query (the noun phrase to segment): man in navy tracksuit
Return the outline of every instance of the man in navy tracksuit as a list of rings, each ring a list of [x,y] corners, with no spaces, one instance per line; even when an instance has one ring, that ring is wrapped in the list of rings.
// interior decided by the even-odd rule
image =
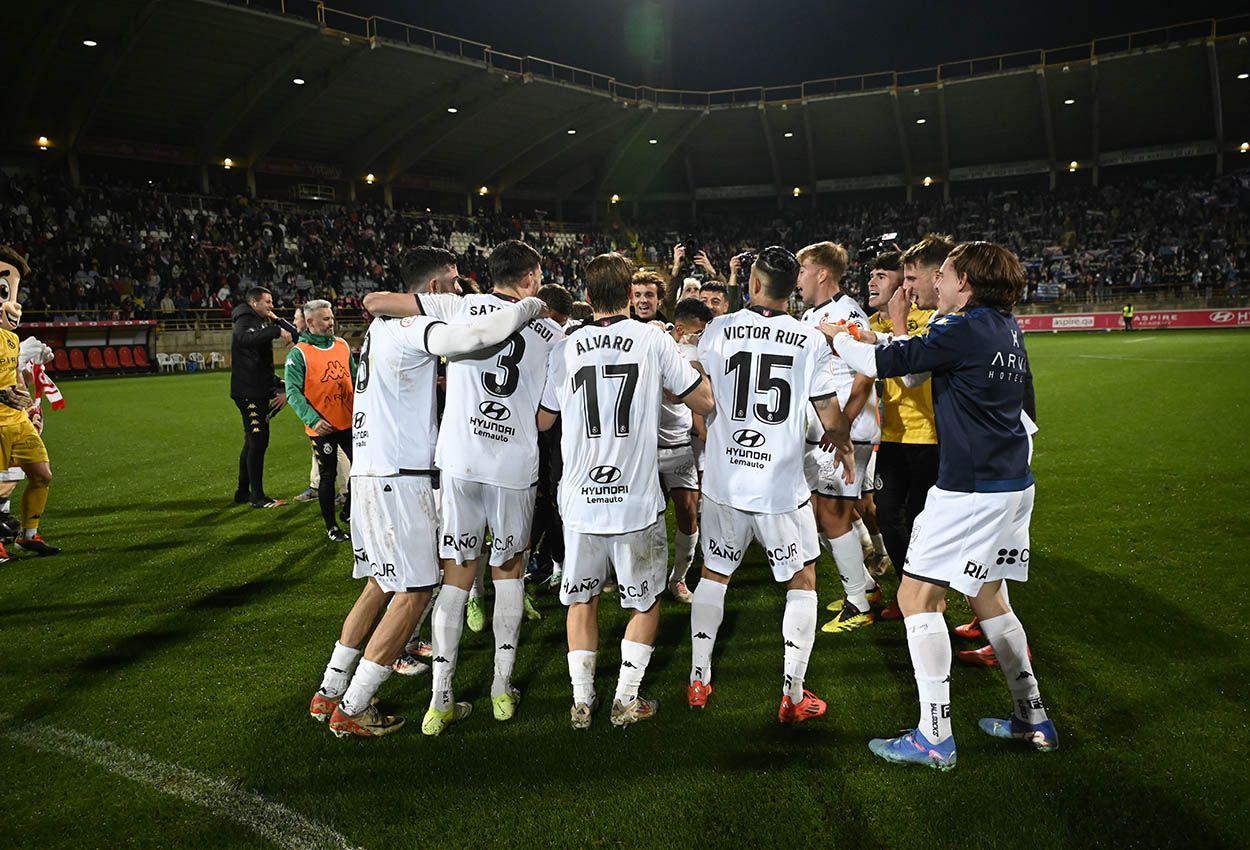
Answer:
[[[983,718],[979,725],[988,735],[1025,741],[1037,750],[1054,750],[1059,740],[1040,697],[1022,625],[999,591],[1002,580],[1027,581],[1029,557],[1029,526],[1034,496],[1028,441],[1021,415],[1031,378],[1021,333],[1010,311],[1026,285],[1023,269],[1013,253],[993,243],[962,243],[952,251],[937,274],[938,310],[927,335],[876,345],[884,340],[860,331],[856,340],[844,327],[823,325],[838,355],[859,373],[878,378],[930,373],[939,446],[939,477],[915,523],[898,597],[904,618],[922,708],[917,729],[894,739],[873,739],[869,749],[886,760],[949,770],[956,762],[949,698],[951,647],[942,609],[948,586],[966,594],[999,660],[1014,700],[1014,711],[1008,718]]]

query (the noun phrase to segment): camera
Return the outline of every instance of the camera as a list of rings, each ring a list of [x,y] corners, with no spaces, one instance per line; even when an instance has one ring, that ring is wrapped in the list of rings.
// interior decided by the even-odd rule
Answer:
[[[750,276],[750,272],[751,268],[758,258],[759,252],[754,249],[748,249],[736,255],[739,265],[739,279],[743,281]]]

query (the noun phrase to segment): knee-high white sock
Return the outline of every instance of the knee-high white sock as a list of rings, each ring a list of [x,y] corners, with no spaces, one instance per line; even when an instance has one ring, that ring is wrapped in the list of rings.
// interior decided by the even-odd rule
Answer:
[[[616,701],[627,703],[638,695],[641,683],[653,651],[653,646],[623,639],[621,643],[621,656],[622,660],[615,697]]]
[[[866,597],[866,589],[869,579],[864,563],[862,550],[854,530],[835,538],[826,538],[827,544],[832,554],[848,600],[862,612],[868,611],[870,607]]]
[[[381,684],[390,676],[392,669],[389,665],[383,666],[362,657],[340,704],[342,712],[350,716],[355,716],[366,710]]]
[[[492,697],[498,697],[508,692],[516,659],[519,634],[523,613],[523,582],[519,579],[494,581],[495,593],[494,611],[492,622],[495,640],[494,677],[492,688]]]
[[[803,698],[803,683],[815,637],[817,618],[817,595],[815,591],[789,590],[787,594],[782,624],[784,646],[783,683],[783,692],[796,702]]]
[[[1003,615],[980,621],[981,628],[993,648],[1015,702],[1015,713],[1018,718],[1032,724],[1040,723],[1048,718],[1033,671],[1028,651],[1027,637],[1023,627],[1015,613],[1010,611]]]
[[[441,711],[447,710],[455,699],[451,683],[456,668],[460,640],[464,626],[464,612],[468,596],[466,591],[450,585],[443,585],[431,618],[431,626],[433,650],[433,686],[431,707]]]
[[[694,590],[691,611],[692,659],[690,682],[700,681],[708,685],[712,680],[712,668],[711,661],[717,633],[723,619],[725,598],[727,586],[710,579],[702,579]]]
[[[866,525],[861,518],[856,517],[853,521],[853,530],[857,535],[862,549],[869,548],[872,544],[871,536]]]
[[[674,558],[672,570],[668,582],[684,581],[693,561],[700,534],[697,530],[687,535],[678,529],[675,534],[674,547]]]
[[[594,681],[597,652],[588,650],[574,650],[567,653],[567,657],[570,679],[573,691],[573,700],[575,704],[590,704],[594,696]]]
[[[950,713],[950,676],[952,651],[944,617],[941,613],[923,613],[909,616],[904,619],[920,702],[919,730],[930,743],[941,743],[952,735]]]
[[[342,695],[347,689],[357,665],[363,654],[363,650],[349,648],[336,641],[330,660],[324,672],[322,682],[318,692],[324,696],[334,698]]]
[[[489,550],[487,547],[480,555],[477,561],[478,567],[478,571],[473,584],[469,593],[469,597],[475,599],[480,599],[484,593],[484,579],[487,567],[489,555]]]

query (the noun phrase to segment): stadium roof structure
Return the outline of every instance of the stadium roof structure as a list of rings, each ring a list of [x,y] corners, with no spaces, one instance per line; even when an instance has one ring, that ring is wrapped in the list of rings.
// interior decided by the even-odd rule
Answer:
[[[631,86],[611,77],[392,21],[346,14],[310,0],[116,0],[106,3],[66,0],[58,4],[6,3],[0,11],[0,28],[29,34],[10,96],[10,152],[42,147],[219,167],[223,165],[355,183],[365,181],[450,192],[486,192],[538,199],[681,201],[916,186],[1196,156],[1232,157],[1250,136],[1250,16],[1189,23],[1081,44],[950,63],[933,68],[806,81],[789,86],[698,92]]]

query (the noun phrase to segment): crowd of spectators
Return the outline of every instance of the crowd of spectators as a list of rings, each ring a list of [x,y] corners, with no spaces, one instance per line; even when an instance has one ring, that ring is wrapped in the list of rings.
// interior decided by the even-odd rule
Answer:
[[[678,276],[707,277],[713,272],[690,264],[701,249],[719,277],[729,277],[729,259],[743,249],[779,244],[795,249],[826,238],[845,244],[852,255],[851,285],[862,279],[857,270],[881,244],[906,247],[930,230],[952,234],[958,240],[982,239],[1004,243],[1021,257],[1029,273],[1029,300],[1101,300],[1159,290],[1175,295],[1213,291],[1238,294],[1247,281],[1247,253],[1250,248],[1250,172],[1215,179],[1175,178],[1060,192],[1001,191],[961,194],[946,202],[937,194],[914,201],[821,199],[820,208],[795,215],[701,215],[699,222],[649,222],[600,228],[533,225],[508,217],[449,218],[364,205],[297,205],[231,197],[191,199],[145,187],[96,187],[72,190],[60,179],[0,178],[0,242],[18,247],[37,272],[20,293],[25,309],[61,318],[85,315],[125,318],[227,317],[245,290],[256,283],[270,288],[282,309],[315,297],[331,300],[342,311],[359,310],[362,295],[377,288],[400,288],[399,269],[404,249],[423,243],[455,249],[462,274],[488,286],[485,258],[490,246],[508,238],[524,238],[543,253],[547,281],[563,283],[580,296],[581,267],[596,253],[615,248],[642,262],[668,269],[674,244],[685,243],[687,261]]]

